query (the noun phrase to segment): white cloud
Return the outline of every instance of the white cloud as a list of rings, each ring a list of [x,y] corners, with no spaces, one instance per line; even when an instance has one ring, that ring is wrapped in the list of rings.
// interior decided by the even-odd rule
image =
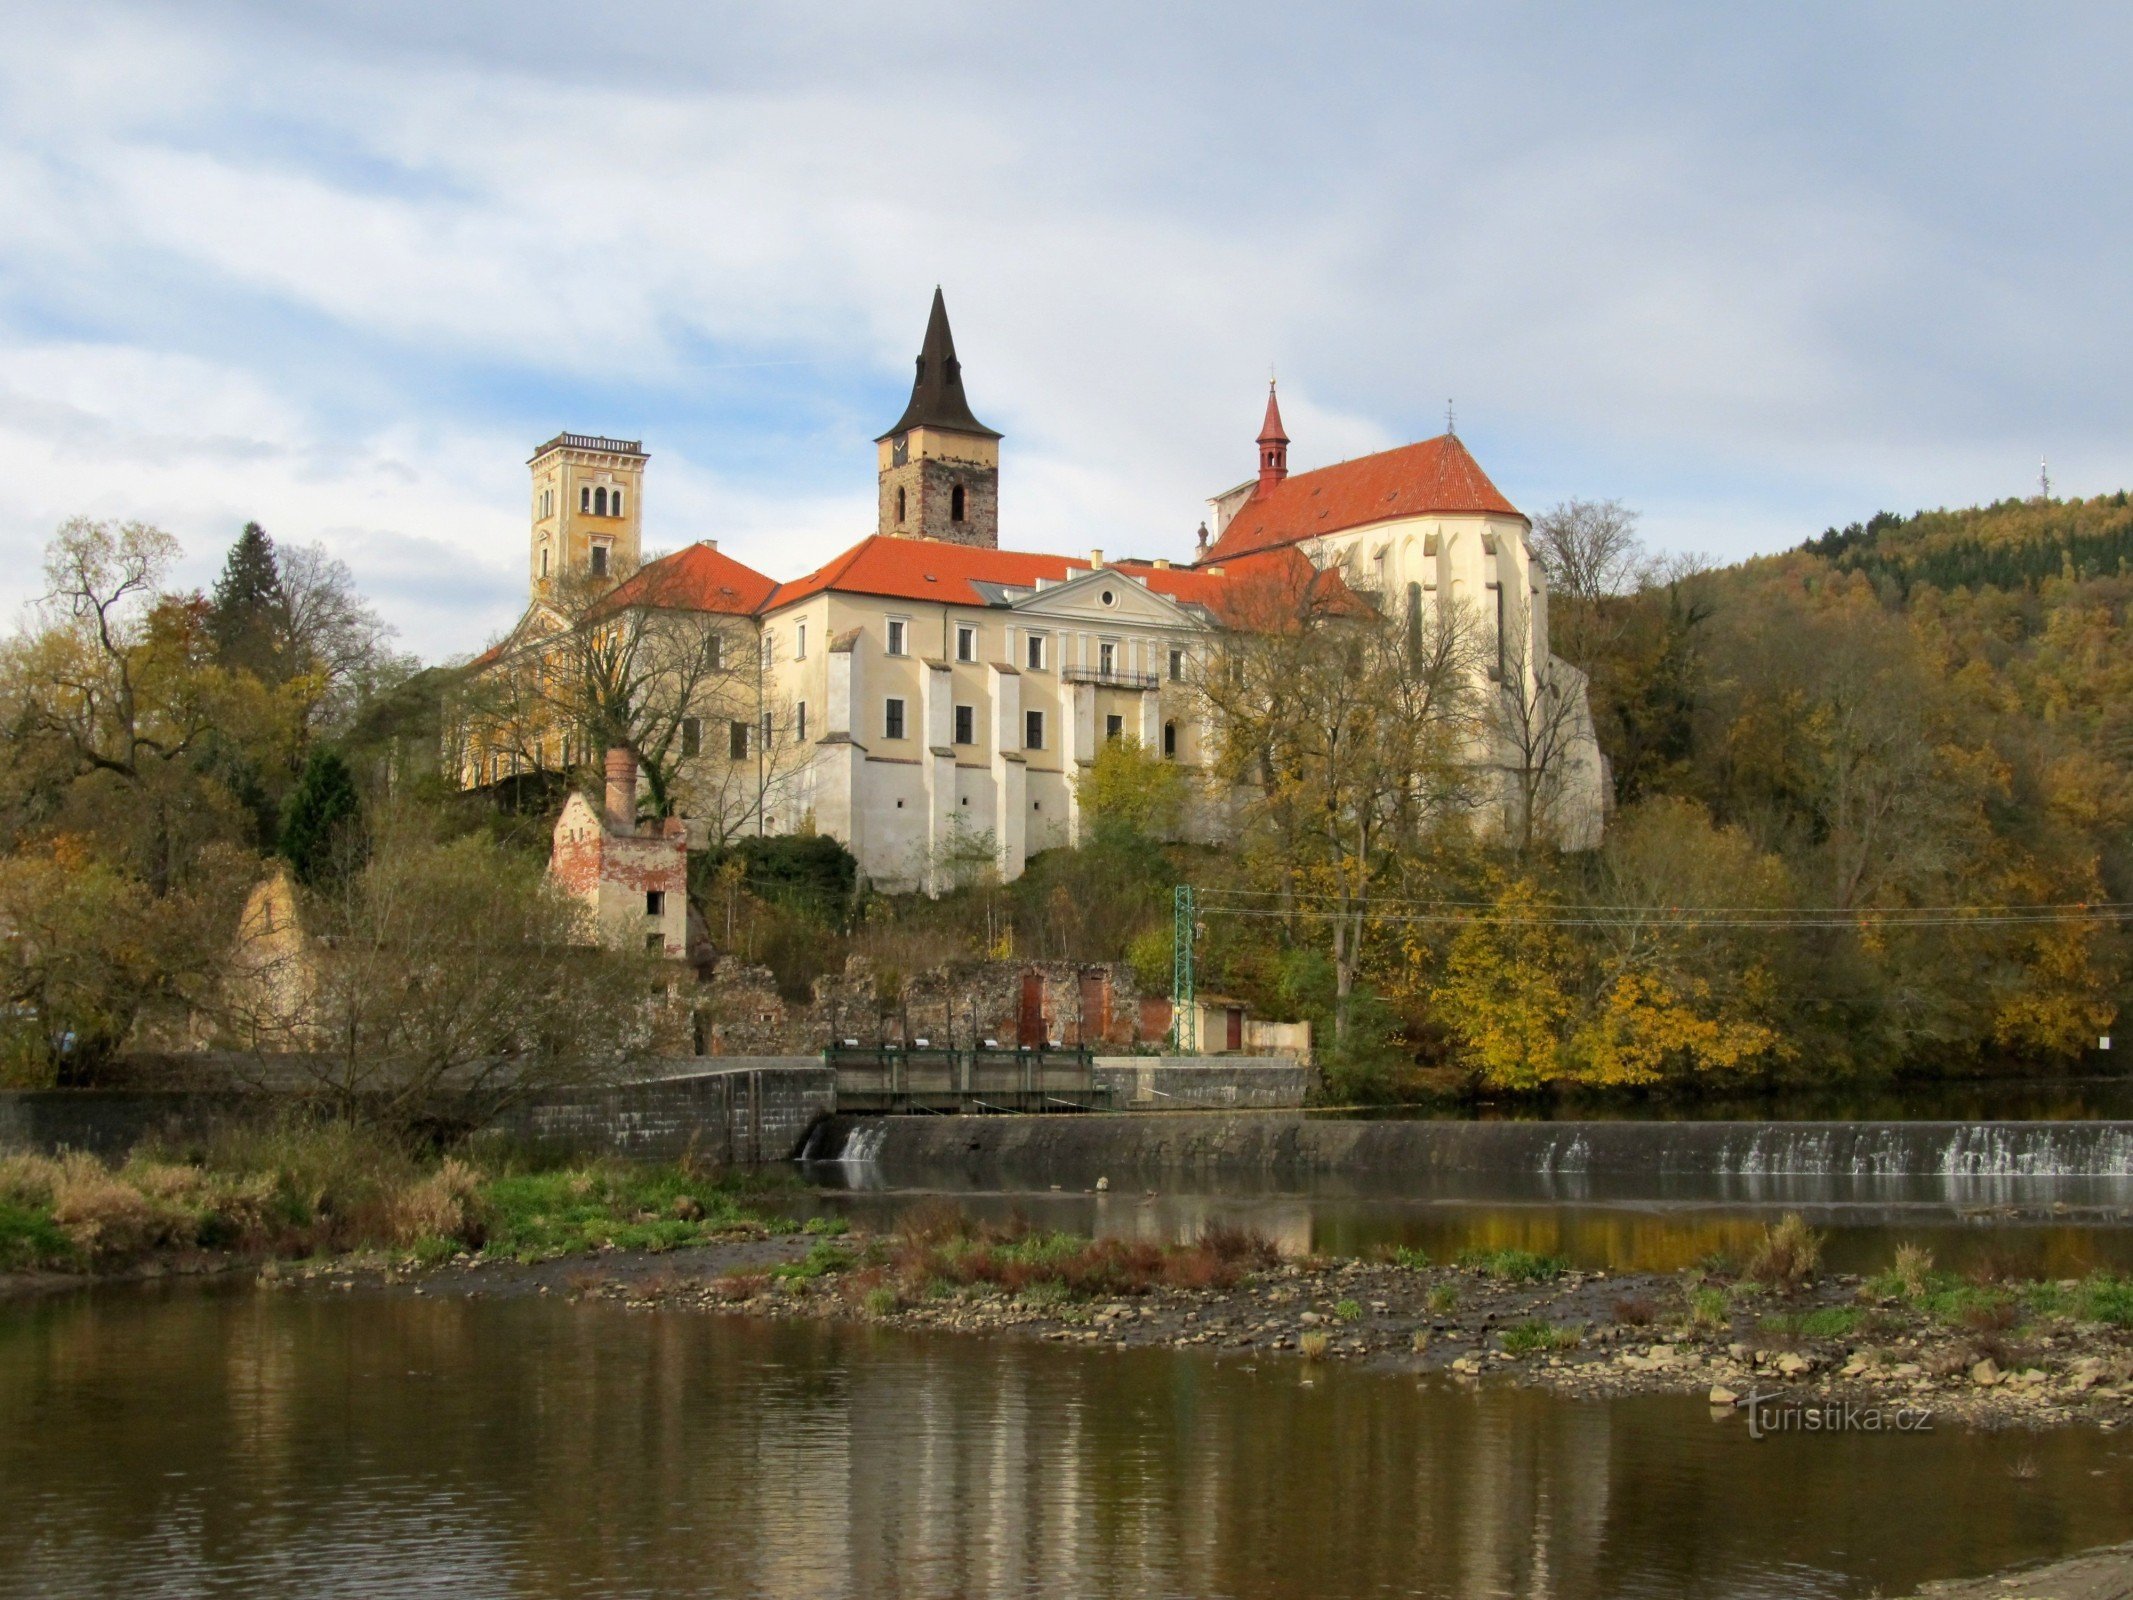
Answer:
[[[525,453],[553,425],[643,431],[655,455],[646,498],[654,546],[706,536],[778,576],[806,570],[872,525],[871,409],[907,371],[933,281],[946,281],[975,406],[1009,435],[1002,508],[1014,543],[1184,554],[1205,496],[1249,472],[1266,367],[1278,365],[1299,467],[1435,432],[1448,394],[1505,490],[1535,509],[1569,492],[1628,496],[1667,540],[1738,554],[1876,509],[2017,491],[2048,451],[2074,493],[2127,479],[2129,402],[2109,363],[2128,320],[2109,268],[2123,241],[2091,228],[2080,260],[1996,220],[2039,163],[1977,158],[1968,188],[1940,168],[1961,133],[1877,89],[1906,51],[1949,71],[1941,43],[1876,24],[1864,45],[1833,28],[1816,53],[1740,25],[1589,33],[1474,13],[1418,33],[1402,10],[1341,17],[1256,49],[1261,12],[1139,14],[1130,52],[1101,4],[1068,19],[949,6],[748,18],[643,6],[588,31],[579,8],[203,4],[183,10],[23,6],[0,96],[0,463],[14,492],[0,519],[0,559],[20,575],[49,526],[73,512],[150,517],[184,536],[204,573],[243,518],[332,545],[425,652],[465,650],[505,622],[523,590]],[[795,361],[735,383],[726,364]],[[574,47],[531,48],[550,19]],[[2122,118],[2092,136],[2123,155]]]

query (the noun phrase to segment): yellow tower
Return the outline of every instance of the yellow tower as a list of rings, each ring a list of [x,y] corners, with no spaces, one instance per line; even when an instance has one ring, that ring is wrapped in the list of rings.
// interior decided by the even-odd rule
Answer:
[[[551,599],[563,580],[587,580],[604,587],[632,573],[640,563],[642,480],[647,457],[639,442],[564,432],[539,447],[530,461],[532,509],[529,574],[533,600]]]

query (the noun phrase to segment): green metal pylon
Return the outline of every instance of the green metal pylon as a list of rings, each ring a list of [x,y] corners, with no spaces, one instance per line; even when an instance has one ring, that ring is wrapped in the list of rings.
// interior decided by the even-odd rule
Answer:
[[[1195,895],[1192,886],[1181,884],[1174,889],[1173,969],[1173,1037],[1175,1048],[1182,1054],[1197,1054],[1197,1011],[1195,1003],[1194,948],[1196,921]]]

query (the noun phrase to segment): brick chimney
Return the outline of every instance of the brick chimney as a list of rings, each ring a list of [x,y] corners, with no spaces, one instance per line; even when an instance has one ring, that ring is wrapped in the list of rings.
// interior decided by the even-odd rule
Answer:
[[[637,770],[634,754],[626,746],[608,749],[605,759],[605,815],[609,830],[621,833],[635,833],[637,820],[636,812]]]

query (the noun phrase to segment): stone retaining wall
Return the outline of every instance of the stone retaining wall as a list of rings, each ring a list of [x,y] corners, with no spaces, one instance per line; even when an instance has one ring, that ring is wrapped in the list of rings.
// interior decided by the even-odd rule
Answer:
[[[482,1136],[563,1151],[671,1160],[691,1153],[712,1164],[744,1165],[792,1159],[814,1124],[834,1109],[834,1073],[812,1057],[725,1058],[714,1066],[700,1057],[650,1063],[644,1078],[627,1084],[556,1091],[506,1111]],[[265,1121],[304,1101],[281,1093],[201,1090],[94,1089],[0,1092],[0,1152],[77,1150],[117,1157],[151,1134],[184,1146],[227,1126]]]
[[[793,1159],[816,1122],[835,1110],[835,1073],[809,1058],[760,1058],[741,1063],[610,1087],[557,1092],[508,1111],[482,1135],[583,1154],[613,1154],[636,1159],[675,1160],[687,1156],[718,1165],[753,1165]]]
[[[1274,1057],[1119,1056],[1094,1059],[1096,1082],[1110,1089],[1113,1110],[1177,1110],[1218,1108],[1291,1109],[1305,1105],[1314,1082],[1313,1070],[1293,1059]]]

